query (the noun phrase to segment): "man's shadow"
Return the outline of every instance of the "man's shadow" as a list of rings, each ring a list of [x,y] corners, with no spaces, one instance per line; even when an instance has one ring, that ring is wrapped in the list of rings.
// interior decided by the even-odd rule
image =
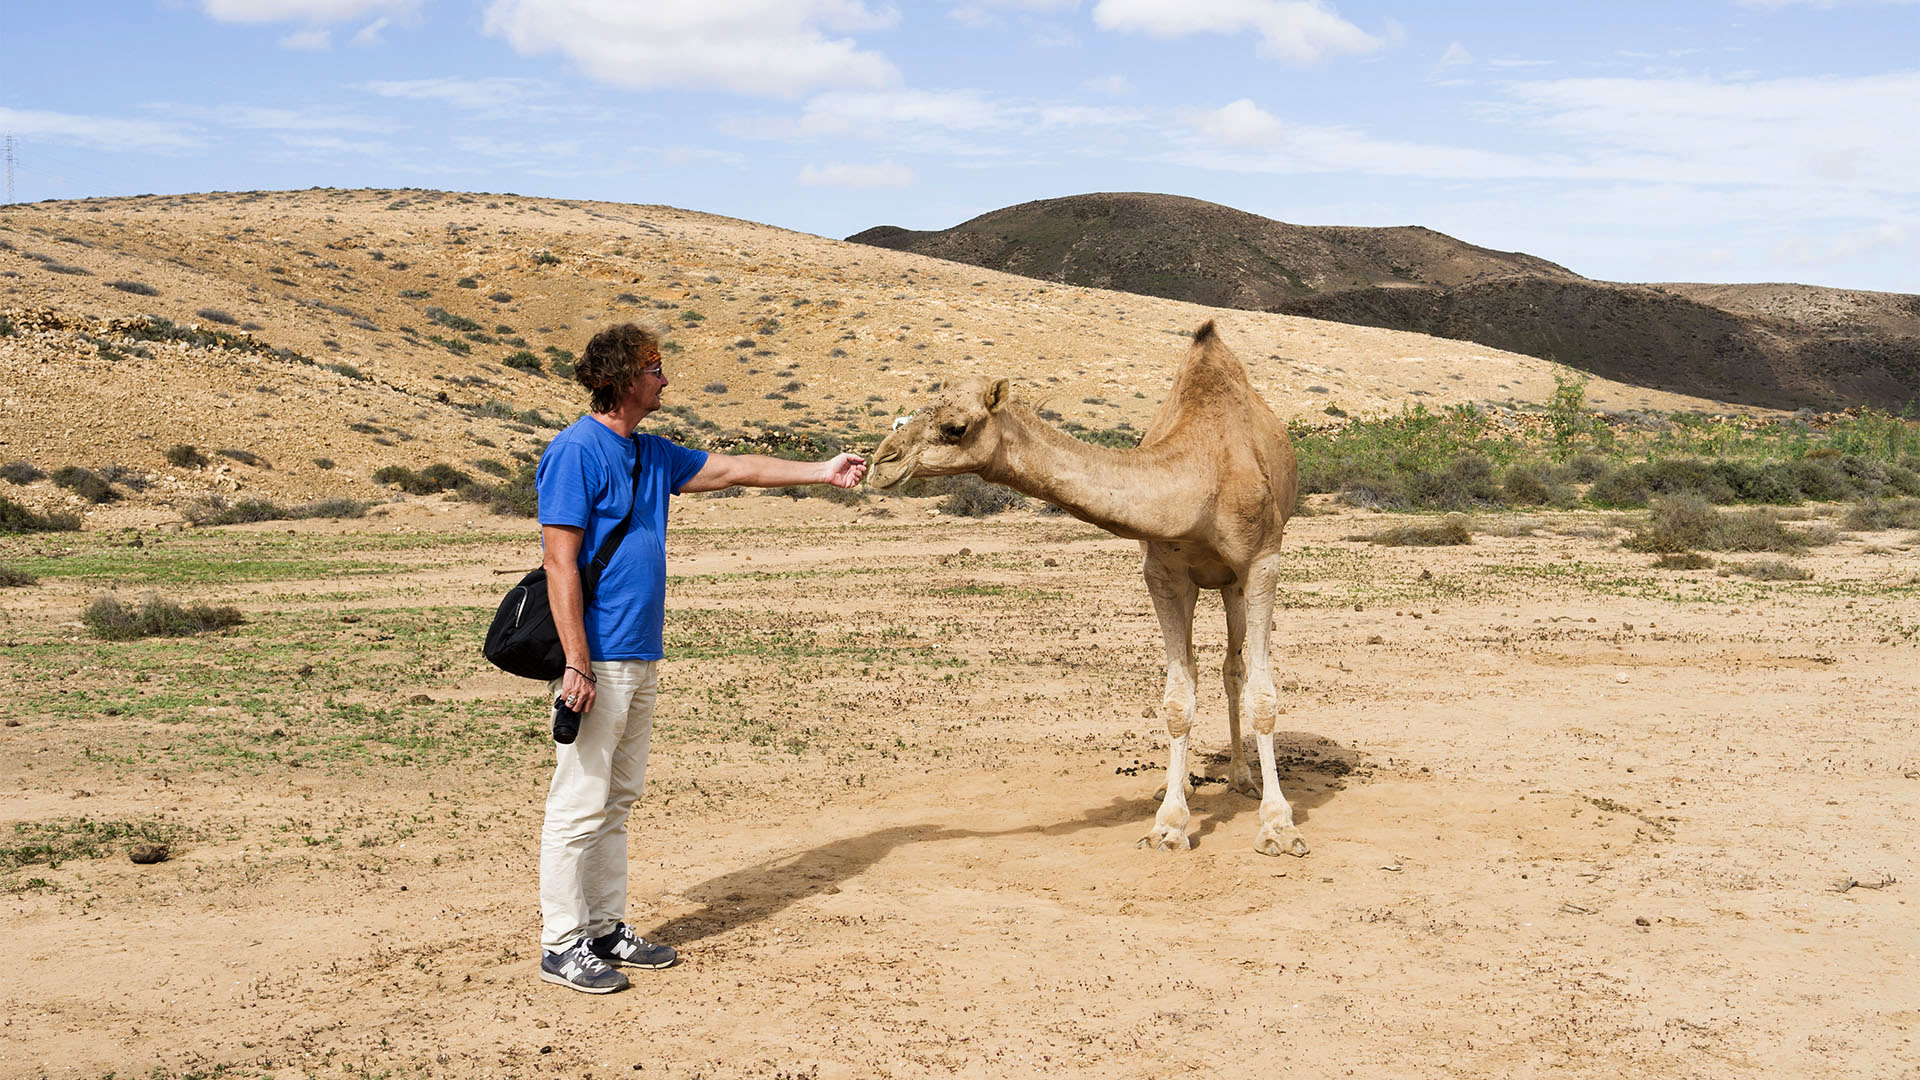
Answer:
[[[716,876],[684,890],[685,895],[702,903],[699,909],[673,918],[646,933],[647,938],[682,945],[764,921],[805,899],[838,891],[841,883],[855,878],[894,851],[911,844],[1028,835],[1065,836],[1091,829],[1118,830],[1136,823],[1143,834],[1151,825],[1160,800],[1145,786],[1140,795],[1117,797],[1063,821],[994,830],[965,829],[933,824],[898,826],[828,842],[791,855],[777,856]],[[1280,781],[1297,823],[1306,823],[1312,811],[1330,801],[1359,760],[1356,754],[1319,737],[1303,733],[1285,733],[1280,741]],[[1188,832],[1196,847],[1222,826],[1258,813],[1259,802],[1231,791],[1226,785],[1202,784],[1192,789],[1189,802],[1194,814]],[[1180,857],[1142,851],[1141,858]],[[1252,832],[1249,826],[1246,838],[1250,857]]]

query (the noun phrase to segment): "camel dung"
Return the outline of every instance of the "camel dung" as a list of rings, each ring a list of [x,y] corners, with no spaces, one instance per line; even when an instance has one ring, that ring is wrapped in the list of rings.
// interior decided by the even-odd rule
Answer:
[[[165,844],[147,843],[141,843],[132,847],[129,853],[129,858],[133,863],[142,865],[155,864],[165,861],[170,855],[169,848]]]

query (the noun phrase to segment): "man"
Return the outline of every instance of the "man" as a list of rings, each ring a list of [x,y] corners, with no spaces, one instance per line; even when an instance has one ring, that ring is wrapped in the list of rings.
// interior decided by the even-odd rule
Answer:
[[[669,495],[742,485],[768,487],[818,483],[854,488],[865,474],[865,459],[847,452],[821,462],[797,462],[753,455],[708,454],[635,430],[658,406],[668,381],[654,334],[626,323],[595,335],[575,369],[574,378],[591,391],[591,411],[551,440],[536,469],[536,485],[550,600],[567,667],[549,691],[581,714],[575,742],[558,744],[542,834],[540,888],[543,921],[541,978],[585,992],[608,993],[627,988],[628,978],[612,966],[668,967],[677,959],[674,949],[639,938],[623,921],[627,880],[626,827],[630,809],[642,792],[662,645],[665,576],[664,539]],[[632,509],[631,526],[601,573],[592,601],[583,604],[580,569]]]

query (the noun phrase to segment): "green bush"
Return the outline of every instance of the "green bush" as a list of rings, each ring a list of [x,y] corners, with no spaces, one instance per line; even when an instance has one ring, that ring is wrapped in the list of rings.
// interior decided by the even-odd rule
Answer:
[[[196,315],[207,321],[223,325],[237,325],[238,321],[235,317],[222,309],[208,308],[196,309]]]
[[[424,495],[459,489],[474,482],[471,476],[446,463],[436,463],[417,472],[405,466],[393,465],[382,467],[373,474],[374,482],[384,485],[396,485],[409,494]]]
[[[76,466],[63,466],[53,472],[50,477],[56,485],[70,490],[93,503],[100,504],[120,499],[120,493],[113,488],[107,479],[87,468]]]
[[[200,526],[215,526],[277,520],[300,520],[320,518],[363,518],[368,505],[363,502],[343,497],[331,497],[296,506],[286,507],[264,498],[249,497],[230,504],[222,495],[213,494],[190,503],[182,509],[183,516],[192,524]]]
[[[536,354],[528,350],[519,350],[508,355],[502,359],[501,363],[508,367],[537,374],[542,373],[542,362]]]
[[[69,512],[54,512],[44,515],[40,515],[0,495],[0,533],[68,531],[79,531],[82,526],[80,516]]]
[[[180,468],[192,468],[203,467],[209,464],[210,460],[196,448],[188,444],[177,444],[164,452],[164,456],[168,463]]]
[[[106,283],[112,288],[132,294],[144,296],[156,296],[161,291],[154,287],[141,282],[129,280],[114,280]]]
[[[495,514],[531,518],[538,516],[537,495],[534,483],[538,457],[523,462],[511,477],[499,484],[471,483],[458,489],[458,497],[484,505]]]
[[[483,330],[482,324],[475,321],[449,312],[439,306],[430,306],[423,312],[429,320],[449,329],[462,332]]]
[[[83,613],[83,620],[96,636],[108,640],[129,640],[153,636],[185,636],[240,625],[246,621],[238,609],[231,606],[216,607],[198,603],[185,607],[159,596],[147,596],[138,609],[124,605],[110,594],[96,599]]]
[[[37,584],[38,579],[28,572],[5,566],[0,564],[0,587],[22,587]]]
[[[28,462],[21,459],[0,465],[0,479],[18,485],[29,484],[45,477],[47,473]]]

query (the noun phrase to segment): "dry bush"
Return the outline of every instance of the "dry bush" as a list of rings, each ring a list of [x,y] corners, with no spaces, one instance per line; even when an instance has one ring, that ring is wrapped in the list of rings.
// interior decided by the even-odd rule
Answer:
[[[1811,579],[1811,573],[1798,565],[1783,559],[1763,559],[1741,564],[1729,564],[1720,571],[1722,575],[1740,575],[1758,580],[1777,581],[1802,581]]]
[[[1654,564],[1656,568],[1681,570],[1704,569],[1714,565],[1714,560],[1704,555],[1690,551],[1688,552],[1662,555]]]
[[[0,565],[0,588],[11,587],[22,587],[37,584],[38,580],[35,576],[25,571],[10,567]]]
[[[109,640],[129,640],[154,636],[186,636],[242,624],[246,621],[237,608],[196,603],[185,607],[157,595],[148,595],[137,609],[124,605],[110,593],[96,599],[83,613],[83,620],[96,636]]]
[[[1429,547],[1466,545],[1472,542],[1471,533],[1466,515],[1450,514],[1439,522],[1423,524],[1394,526],[1367,536],[1356,536],[1349,539],[1364,540],[1382,546],[1422,546]]]
[[[1806,540],[1784,529],[1776,512],[1765,509],[1734,513],[1719,511],[1701,496],[1688,494],[1657,500],[1649,519],[1622,543],[1629,550],[1651,553],[1678,553],[1696,549],[1719,551],[1765,552],[1797,552],[1807,547]]]

